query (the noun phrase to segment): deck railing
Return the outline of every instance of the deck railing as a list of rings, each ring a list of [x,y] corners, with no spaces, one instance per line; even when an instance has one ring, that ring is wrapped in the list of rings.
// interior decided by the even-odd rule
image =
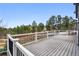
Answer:
[[[11,37],[12,36],[8,34],[7,37],[7,55],[10,56],[35,56],[25,48],[18,42],[17,43],[18,39],[14,39]]]
[[[36,41],[40,40],[44,38],[47,39],[48,37],[48,31],[44,31],[46,32],[37,32],[33,33],[23,34],[11,35],[13,38],[18,38],[19,39],[19,43],[24,44],[32,43],[33,42],[38,42]]]
[[[35,32],[35,33],[29,33],[29,34],[19,34],[19,35],[11,35],[9,34],[7,35],[7,51],[8,52],[7,55],[10,55],[10,56],[34,56],[32,53],[23,46],[23,45],[25,45],[29,43],[29,44],[33,42],[36,42],[39,41],[41,39],[45,38],[48,39],[48,36],[50,36],[50,35],[54,35],[54,33],[52,32],[53,34],[50,34],[51,32],[45,31],[45,32]],[[23,44],[23,45],[22,44]]]

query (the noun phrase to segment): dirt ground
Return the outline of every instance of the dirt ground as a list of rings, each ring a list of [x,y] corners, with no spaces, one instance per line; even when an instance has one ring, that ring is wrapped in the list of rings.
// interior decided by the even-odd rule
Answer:
[[[0,39],[0,48],[4,48],[4,47],[6,43],[6,39]]]

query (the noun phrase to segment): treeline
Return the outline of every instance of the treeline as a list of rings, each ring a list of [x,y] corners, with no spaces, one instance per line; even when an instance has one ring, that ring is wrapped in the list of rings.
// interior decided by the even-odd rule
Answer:
[[[75,19],[74,19],[71,17],[66,16],[62,17],[60,16],[62,15],[58,15],[56,16],[51,16],[47,22],[46,21],[46,26],[47,30],[57,29],[58,30],[73,30],[76,24]]]
[[[40,23],[37,25],[36,21],[33,21],[32,25],[23,25],[12,28],[6,28],[0,27],[0,36],[3,36],[7,34],[7,33],[10,34],[19,34],[26,33],[37,32],[35,31],[39,32],[47,30],[51,31],[49,30],[73,30],[75,27],[76,22],[73,20],[76,20],[71,17],[66,16],[62,17],[61,15],[56,15],[58,16],[52,16],[47,20],[45,25],[42,23]]]

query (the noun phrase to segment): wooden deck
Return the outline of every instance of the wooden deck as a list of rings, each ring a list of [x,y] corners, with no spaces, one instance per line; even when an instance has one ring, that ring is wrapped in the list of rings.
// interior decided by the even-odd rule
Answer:
[[[66,35],[59,34],[54,36],[53,36],[45,40],[39,41],[35,43],[33,43],[29,45],[25,46],[26,48],[36,56],[79,56],[79,47],[77,45],[77,36],[75,35],[70,36]]]

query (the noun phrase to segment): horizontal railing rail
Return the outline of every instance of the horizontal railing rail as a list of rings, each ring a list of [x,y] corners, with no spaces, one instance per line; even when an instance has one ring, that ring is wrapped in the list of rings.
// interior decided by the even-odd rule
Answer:
[[[30,42],[34,42],[35,40],[35,42],[39,40],[39,39],[46,38],[47,38],[48,34],[47,36],[47,31],[45,32],[38,32],[32,33],[22,34],[10,35],[14,38],[18,38],[19,39],[19,43],[24,44]]]
[[[47,38],[47,32],[38,32],[37,35],[37,40],[44,38]]]
[[[34,56],[31,52],[24,47],[24,45],[34,43],[32,42],[36,42],[43,39],[44,37],[44,39],[48,39],[48,36],[53,35],[56,33],[52,31],[51,32],[47,31],[44,32],[38,32],[32,33],[22,34],[12,35],[8,34],[7,37],[7,51],[8,53],[6,54],[13,56]]]
[[[21,34],[11,35],[12,37],[16,37],[20,36],[31,35],[36,33],[24,33],[26,34]]]
[[[17,43],[18,39],[14,39],[9,35],[7,35],[7,55],[12,56],[34,56],[32,53],[25,48],[18,42]]]
[[[11,35],[13,38],[18,38],[19,39],[19,43],[23,44],[29,42],[36,40],[35,39],[35,33],[30,33],[26,34],[23,34]]]
[[[34,56],[30,51],[23,47],[20,43],[16,42],[15,44],[17,52],[17,56]]]
[[[46,39],[47,38],[48,40],[48,36],[51,36],[56,35],[55,32],[51,31],[43,31],[45,32],[41,32],[29,33],[25,34],[27,33],[23,34],[10,35],[14,38],[18,38],[19,39],[19,43],[24,44],[22,45],[28,44],[39,41],[39,40]]]
[[[24,45],[30,44],[34,42],[36,42],[40,40],[43,40],[43,38],[46,39],[48,39],[50,35],[51,36],[59,34],[68,34],[68,31],[66,32],[52,31],[46,31],[44,32],[38,32],[32,33],[22,34],[12,35],[8,34],[7,37],[7,53],[8,51],[7,55],[14,56],[34,56],[31,52],[24,47]],[[74,32],[78,32],[76,31],[71,31],[70,33]]]

